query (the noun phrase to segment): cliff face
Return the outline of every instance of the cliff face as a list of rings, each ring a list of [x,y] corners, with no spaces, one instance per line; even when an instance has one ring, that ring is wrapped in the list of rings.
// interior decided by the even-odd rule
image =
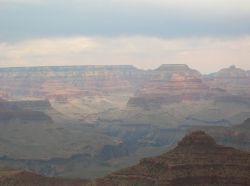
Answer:
[[[28,96],[44,98],[59,98],[57,99],[77,97],[85,95],[102,94],[113,94],[120,93],[124,94],[131,93],[137,83],[141,82],[144,78],[144,72],[137,69],[131,66],[68,66],[64,67],[37,67],[15,68],[4,68],[0,69],[0,82],[2,91],[10,93],[10,96]]]
[[[130,99],[128,103],[129,106],[137,106],[142,107],[155,106],[159,106],[163,104],[169,104],[176,103],[184,101],[191,101],[212,99],[213,100],[240,102],[248,102],[250,95],[250,78],[249,73],[245,71],[234,66],[220,70],[220,71],[212,74],[203,76],[198,72],[192,69],[185,65],[163,65],[155,70],[154,74],[151,79],[144,83],[135,96]]]
[[[231,93],[235,95],[245,95],[249,96],[250,94],[250,76],[248,72],[239,68],[235,67],[236,66],[231,66],[231,67],[223,69],[218,72],[205,76],[204,77],[204,82],[206,82],[210,87],[217,88],[221,88],[226,90]]]
[[[52,119],[48,115],[43,112],[45,110],[51,109],[51,107],[50,103],[46,100],[39,100],[35,101],[0,101],[0,124],[17,123],[41,123],[39,122],[46,123],[53,123]]]
[[[197,131],[190,134],[183,138],[183,140],[179,142],[177,147],[167,153],[155,158],[148,158],[143,160],[137,165],[133,167],[116,172],[107,177],[97,181],[97,185],[104,186],[129,186],[134,185],[153,186],[191,186],[195,185],[210,186],[245,186],[250,185],[250,154],[231,148],[217,145],[213,138],[201,131]]]
[[[149,107],[152,106],[159,106],[162,104],[169,104],[183,101],[188,100],[199,100],[204,98],[208,98],[209,94],[209,87],[204,84],[201,79],[201,75],[198,71],[191,69],[186,65],[179,65],[162,65],[152,73],[151,78],[143,84],[134,97],[131,98],[128,103],[129,106]]]
[[[191,69],[186,65],[161,65],[158,69],[154,70],[145,71],[137,69],[132,66],[128,66],[79,66],[45,67],[6,68],[0,69],[0,82],[1,86],[0,91],[0,96],[4,97],[8,96],[4,93],[8,92],[10,98],[21,97],[31,97],[54,100],[62,102],[66,102],[70,99],[79,98],[86,96],[124,95],[128,96],[132,96],[138,92],[138,94],[163,94],[174,86],[176,87],[176,91],[181,91],[189,86],[190,89],[195,89],[200,88],[204,92],[205,87],[198,82],[201,75],[198,71]],[[186,78],[182,84],[180,79],[176,82],[171,80],[175,74]],[[165,85],[167,81],[171,81],[169,85]],[[187,94],[187,98],[194,95]],[[192,76],[192,80],[188,79]],[[153,88],[156,90],[152,92]],[[185,87],[180,87],[184,85]]]
[[[140,106],[144,107],[152,103],[160,105],[163,104],[169,104],[176,103],[184,101],[192,101],[212,98],[217,95],[223,95],[225,92],[217,89],[211,89],[205,84],[204,84],[200,78],[198,78],[196,74],[190,74],[174,73],[169,80],[153,81],[145,84],[135,97],[131,98],[128,103],[129,106]]]
[[[80,98],[86,96],[107,96],[119,95],[132,97],[128,105],[136,106],[147,101],[166,104],[189,100],[195,100],[206,99],[215,96],[233,95],[246,96],[250,96],[250,76],[246,71],[239,69],[234,66],[206,76],[202,76],[198,71],[194,70],[183,64],[173,64],[171,65],[162,65],[158,68],[154,70],[141,70],[137,69],[132,66],[75,66],[41,67],[5,68],[0,68],[0,98],[32,97],[35,98],[55,100],[61,102],[66,102],[71,99]]]
[[[24,185],[35,186],[55,186],[60,185],[75,186],[79,185],[94,186],[133,186],[137,185],[144,186],[221,186],[246,186],[250,185],[250,153],[245,152],[216,144],[215,140],[202,131],[196,131],[185,136],[174,149],[158,157],[148,158],[143,159],[139,164],[132,167],[115,172],[106,177],[91,181],[81,180],[72,180],[60,178],[49,178],[26,172],[14,171],[0,171],[0,186],[20,186]]]
[[[231,127],[201,127],[198,129],[200,129],[204,130],[215,138],[219,143],[234,147],[236,148],[245,150],[250,151],[250,119],[248,119],[239,125],[235,125]]]

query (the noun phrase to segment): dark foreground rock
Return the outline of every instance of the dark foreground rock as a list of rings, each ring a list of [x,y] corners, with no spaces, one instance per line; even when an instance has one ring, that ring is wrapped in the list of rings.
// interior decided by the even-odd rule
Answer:
[[[250,153],[237,150],[229,147],[225,147],[217,144],[214,139],[203,132],[199,131],[190,134],[183,138],[183,140],[179,142],[177,147],[170,151],[158,157],[144,159],[137,165],[114,173],[107,177],[97,181],[97,186],[130,186],[134,185],[147,186],[219,186],[245,186],[250,185]]]
[[[59,178],[49,178],[25,172],[10,172],[7,174],[0,171],[0,185],[3,186],[78,186],[157,186],[250,186],[250,153],[245,152],[216,144],[215,140],[204,132],[200,131],[196,131],[183,138],[174,149],[160,156],[156,157],[143,159],[138,165],[115,172],[109,176],[92,181],[80,180],[71,180]]]

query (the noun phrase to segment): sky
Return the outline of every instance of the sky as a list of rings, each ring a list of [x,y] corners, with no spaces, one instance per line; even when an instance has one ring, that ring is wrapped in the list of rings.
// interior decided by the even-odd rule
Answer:
[[[216,72],[221,68],[233,65],[250,70],[250,0],[244,0],[59,0],[0,0],[0,67],[19,66],[75,65],[111,65],[130,64],[143,69],[155,69],[161,64],[186,64],[204,73]]]

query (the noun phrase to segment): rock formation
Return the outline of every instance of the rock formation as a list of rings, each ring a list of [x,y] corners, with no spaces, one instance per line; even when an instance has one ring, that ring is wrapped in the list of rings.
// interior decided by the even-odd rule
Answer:
[[[227,69],[223,69],[216,73],[204,76],[201,75],[198,71],[194,70],[183,64],[165,64],[154,70],[140,70],[128,65],[112,66],[69,66],[47,67],[0,68],[0,82],[1,86],[0,97],[8,97],[12,98],[21,97],[29,97],[54,100],[61,102],[66,102],[71,99],[80,98],[84,96],[100,96],[113,95],[130,96],[134,97],[130,102],[131,106],[143,101],[148,94],[152,95],[147,100],[157,101],[169,103],[178,101],[205,98],[212,95],[224,95],[226,90],[230,94],[248,95],[250,90],[249,86],[250,78],[249,74],[245,71],[233,66]],[[164,96],[166,93],[171,95]]]
[[[234,95],[245,95],[249,96],[250,94],[250,77],[247,71],[241,69],[234,66],[230,66],[232,67],[222,69],[218,72],[206,76],[205,75],[203,80],[211,87],[216,88],[221,88],[226,90],[229,92]]]
[[[72,180],[60,178],[48,178],[27,172],[15,171],[0,171],[0,186],[62,186],[62,185],[69,186],[119,186],[172,186],[246,186],[250,185],[250,153],[245,152],[216,144],[215,140],[202,131],[196,131],[189,134],[182,139],[174,149],[158,157],[148,158],[143,159],[139,164],[132,167],[115,172],[108,176],[93,181],[79,180]]]
[[[205,131],[215,138],[220,144],[225,144],[225,145],[234,147],[240,149],[248,151],[250,151],[250,119],[245,120],[242,124],[236,125],[229,127],[211,127],[213,126],[207,127],[197,127],[194,129],[200,129]]]
[[[174,73],[169,80],[159,81],[151,81],[145,84],[135,97],[131,98],[128,103],[129,106],[135,106],[146,107],[153,103],[154,105],[169,104],[176,103],[184,101],[193,101],[197,100],[208,99],[214,96],[219,95],[223,95],[225,92],[218,90],[214,89],[210,89],[206,84],[204,84],[200,78],[198,78],[196,74],[188,74]]]
[[[44,111],[52,108],[50,104],[47,100],[39,100],[35,101],[0,101],[0,124],[6,124],[15,122],[16,123],[44,123],[51,123],[53,122],[51,118],[51,117],[44,113]]]
[[[199,186],[245,186],[250,185],[250,153],[245,152],[228,147],[217,145],[213,138],[201,131],[196,131],[183,138],[174,149],[158,157],[144,159],[137,165],[114,173],[104,178],[97,181],[97,186],[130,186],[134,185],[147,186],[194,186],[192,185]]]
[[[133,67],[124,65],[125,66],[69,66],[47,67],[0,68],[0,78],[1,90],[9,93],[11,97],[20,96],[26,97],[25,96],[42,98],[57,99],[77,97],[87,95],[93,95],[118,94],[116,93],[125,94],[130,94],[138,83],[145,79],[144,76],[144,72]]]

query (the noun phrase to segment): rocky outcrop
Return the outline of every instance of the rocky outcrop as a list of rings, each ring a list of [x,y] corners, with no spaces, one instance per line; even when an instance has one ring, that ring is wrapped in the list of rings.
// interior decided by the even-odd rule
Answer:
[[[217,94],[221,95],[221,92],[227,91],[231,94],[238,94],[242,95],[249,94],[249,74],[245,71],[233,66],[227,69],[223,69],[216,73],[204,76],[197,71],[184,64],[165,64],[154,70],[140,70],[128,65],[112,66],[70,66],[44,67],[0,68],[0,82],[1,86],[0,97],[8,97],[12,98],[19,97],[33,97],[43,99],[52,99],[61,102],[66,102],[71,99],[78,98],[85,96],[125,95],[138,97],[138,101],[132,98],[133,102],[141,102],[140,99],[147,95],[152,94],[164,100],[161,95],[167,93],[171,90],[170,94],[174,94],[176,97],[166,99],[165,102],[172,102],[172,100],[181,100],[198,99],[208,96],[202,94],[209,89],[209,94]],[[179,95],[179,92],[186,90],[185,95]],[[201,91],[198,96],[197,94],[197,92]]]
[[[141,160],[139,164],[132,167],[115,172],[108,176],[91,181],[83,180],[72,180],[60,178],[50,178],[37,175],[29,172],[13,171],[0,171],[0,185],[5,186],[21,186],[25,185],[34,186],[55,186],[59,185],[76,186],[80,185],[91,186],[131,186],[135,185],[146,186],[210,186],[246,186],[250,185],[250,153],[245,152],[216,144],[215,140],[202,131],[196,131],[189,134],[182,139],[174,149],[160,156]]]
[[[69,99],[86,95],[127,94],[131,94],[137,84],[145,80],[144,76],[145,72],[137,69],[131,66],[69,66],[47,67],[35,67],[13,68],[0,68],[0,82],[2,91],[9,93],[11,97],[20,96],[26,97],[25,96],[42,98],[57,99],[61,100],[64,99]]]
[[[235,95],[244,95],[242,96],[248,95],[249,97],[250,93],[250,77],[247,71],[241,69],[234,66],[230,66],[232,67],[222,69],[218,72],[208,75],[203,77],[204,82],[206,82],[210,87],[215,88],[221,88],[226,90],[232,94]]]
[[[51,118],[51,117],[44,113],[44,111],[52,108],[49,102],[45,100],[40,100],[36,101],[0,101],[0,122],[1,124],[16,123],[51,123],[53,122]]]
[[[212,74],[203,76],[198,72],[189,68],[188,66],[184,65],[163,65],[154,71],[158,73],[158,75],[153,75],[150,80],[144,83],[135,96],[130,99],[128,103],[129,106],[144,107],[158,107],[163,104],[169,104],[176,103],[184,101],[189,101],[204,100],[211,99],[217,101],[221,101],[226,100],[231,101],[241,102],[249,99],[250,95],[250,78],[249,74],[245,71],[234,66],[220,70],[220,71]]]
[[[144,85],[142,89],[138,93],[136,96],[131,98],[128,103],[129,106],[135,106],[144,107],[160,105],[165,104],[169,104],[176,103],[184,101],[193,101],[197,100],[208,99],[218,95],[223,95],[226,93],[222,90],[216,89],[210,89],[206,84],[205,85],[199,77],[198,79],[196,74],[191,75],[183,74],[172,74],[170,80],[160,81],[152,81]]]
[[[241,151],[231,148],[217,145],[213,138],[201,131],[197,131],[190,134],[185,137],[178,143],[177,147],[163,155],[157,157],[144,159],[137,165],[114,173],[104,178],[97,181],[97,185],[104,186],[126,186],[135,185],[152,186],[150,185],[159,186],[191,186],[195,185],[210,186],[245,186],[250,185],[250,153]]]
[[[225,145],[234,147],[240,149],[248,151],[250,151],[250,119],[245,120],[242,124],[236,125],[229,127],[215,127],[209,126],[211,127],[197,127],[194,129],[200,129],[205,131],[215,138],[220,144],[224,144]]]

